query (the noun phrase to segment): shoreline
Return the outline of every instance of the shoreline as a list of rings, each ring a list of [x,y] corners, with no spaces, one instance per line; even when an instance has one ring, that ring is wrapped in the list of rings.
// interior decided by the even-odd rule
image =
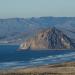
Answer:
[[[34,73],[53,73],[55,73],[50,75],[56,75],[59,74],[64,75],[62,74],[67,75],[71,75],[71,73],[74,75],[75,75],[75,62],[63,62],[65,63],[56,64],[52,64],[51,66],[51,64],[40,66],[32,67],[28,68],[24,68],[11,70],[0,70],[0,75],[2,74],[3,75],[13,75],[14,72],[14,75],[19,75],[17,74],[22,75],[26,73],[33,73],[32,75],[34,75]],[[28,74],[30,75],[32,74]],[[47,74],[49,75],[51,74]],[[39,75],[41,74],[38,74]],[[36,74],[36,75],[37,75],[37,74]]]
[[[26,50],[35,51],[41,51],[54,50],[64,50],[62,51],[67,50],[75,50],[75,49],[62,49],[64,48],[60,49],[62,48],[58,49],[41,49],[43,48],[39,49],[24,49],[18,48],[18,51],[28,51]],[[3,45],[8,46],[20,46],[20,44],[9,44],[11,43],[7,44],[1,44],[0,42],[0,46],[5,46]]]
[[[75,49],[21,49],[19,48],[20,51],[24,51],[28,50],[35,51],[40,51],[51,50],[75,50]]]
[[[18,45],[19,46],[21,44],[0,44],[1,45]]]

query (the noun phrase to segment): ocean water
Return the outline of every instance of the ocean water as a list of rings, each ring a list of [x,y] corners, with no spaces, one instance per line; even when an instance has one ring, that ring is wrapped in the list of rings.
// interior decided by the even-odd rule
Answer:
[[[11,69],[22,68],[33,67],[42,65],[53,64],[58,63],[71,61],[75,61],[75,50],[62,50],[64,51],[60,50],[49,50],[35,51],[29,51],[31,50],[25,51],[20,51],[18,50],[19,46],[15,45],[0,45],[0,69]]]

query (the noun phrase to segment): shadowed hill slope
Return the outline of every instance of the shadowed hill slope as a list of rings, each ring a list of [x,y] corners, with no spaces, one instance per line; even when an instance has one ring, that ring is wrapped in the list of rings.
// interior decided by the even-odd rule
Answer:
[[[33,50],[38,49],[73,49],[74,47],[69,37],[66,36],[63,32],[59,30],[54,27],[46,29],[45,29],[37,33],[36,36],[33,37],[25,41],[25,42],[21,44],[20,48],[23,49],[30,49],[28,48],[33,49],[35,49]]]

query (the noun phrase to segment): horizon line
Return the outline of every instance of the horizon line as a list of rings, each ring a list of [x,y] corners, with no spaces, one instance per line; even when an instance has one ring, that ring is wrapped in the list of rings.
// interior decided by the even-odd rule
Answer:
[[[1,18],[0,19],[15,19],[20,18],[24,19],[35,18],[39,18],[46,17],[59,18],[75,18],[75,16],[34,16],[32,17],[13,17]]]

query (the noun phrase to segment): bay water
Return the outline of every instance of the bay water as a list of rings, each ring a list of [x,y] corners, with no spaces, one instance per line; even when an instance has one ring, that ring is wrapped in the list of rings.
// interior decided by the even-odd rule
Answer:
[[[18,50],[19,46],[17,45],[0,45],[0,67],[1,71],[3,69],[11,69],[22,68],[33,67],[42,65],[53,64],[60,63],[64,62],[75,61],[75,50],[39,50],[41,51],[37,50],[38,51],[34,50],[36,51],[32,50],[20,51]]]

